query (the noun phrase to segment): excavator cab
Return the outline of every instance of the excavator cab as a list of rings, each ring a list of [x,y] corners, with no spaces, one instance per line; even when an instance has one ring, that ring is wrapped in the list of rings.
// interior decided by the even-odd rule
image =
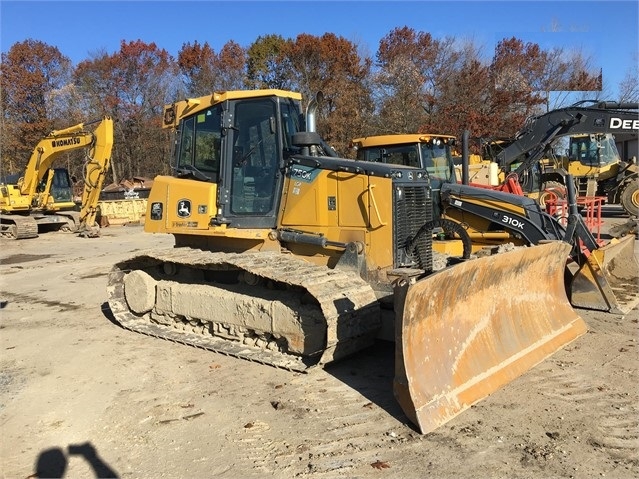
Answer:
[[[44,176],[36,188],[36,193],[31,207],[44,209],[48,211],[58,211],[72,209],[76,207],[73,197],[73,184],[67,168],[51,168],[46,171]]]
[[[584,166],[597,168],[620,163],[621,159],[612,134],[592,134],[590,135],[575,135],[570,137],[569,144],[569,161],[579,161]]]

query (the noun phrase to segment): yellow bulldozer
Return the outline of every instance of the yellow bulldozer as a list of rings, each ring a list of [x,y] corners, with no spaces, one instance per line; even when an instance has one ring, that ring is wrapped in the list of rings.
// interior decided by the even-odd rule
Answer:
[[[314,129],[318,98],[309,101],[304,115],[300,93],[274,90],[221,91],[199,98],[182,100],[165,107],[163,125],[175,130],[174,176],[156,176],[150,193],[144,230],[153,234],[173,234],[174,248],[139,252],[113,266],[107,285],[109,306],[117,322],[129,330],[286,369],[306,372],[375,345],[378,339],[391,339],[396,346],[394,394],[406,415],[422,433],[430,432],[583,334],[588,328],[569,302],[564,285],[564,268],[572,246],[563,241],[550,241],[489,256],[458,261],[440,269],[434,267],[433,190],[427,168],[375,162],[360,162],[338,157]]]
[[[53,131],[41,139],[34,149],[25,170],[22,174],[10,175],[0,183],[0,234],[16,239],[34,238],[38,236],[39,230],[52,229],[73,231],[87,237],[96,235],[95,222],[100,191],[110,163],[113,140],[113,119],[107,116],[100,120],[82,123],[63,129]],[[76,204],[73,200],[73,185],[67,169],[53,166],[56,161],[62,158],[62,154],[76,149],[83,149],[87,151],[84,169],[84,184],[80,212],[76,211]]]

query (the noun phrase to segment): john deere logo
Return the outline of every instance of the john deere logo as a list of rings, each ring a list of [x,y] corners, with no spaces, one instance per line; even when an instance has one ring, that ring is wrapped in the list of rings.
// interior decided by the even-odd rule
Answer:
[[[191,201],[186,199],[185,199],[178,201],[177,215],[182,218],[186,218],[190,216],[191,214]]]

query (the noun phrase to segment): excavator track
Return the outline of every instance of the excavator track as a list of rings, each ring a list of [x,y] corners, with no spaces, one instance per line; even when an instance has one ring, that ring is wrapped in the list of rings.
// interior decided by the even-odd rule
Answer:
[[[3,236],[7,236],[16,240],[21,239],[33,238],[38,237],[38,226],[35,220],[31,216],[9,215],[11,216],[2,215],[1,232]]]
[[[115,265],[109,276],[107,289],[109,306],[117,322],[126,329],[152,336],[294,371],[301,371],[339,359],[371,345],[381,325],[379,304],[371,287],[354,272],[315,265],[283,253],[222,253],[182,247],[163,251],[145,252]]]

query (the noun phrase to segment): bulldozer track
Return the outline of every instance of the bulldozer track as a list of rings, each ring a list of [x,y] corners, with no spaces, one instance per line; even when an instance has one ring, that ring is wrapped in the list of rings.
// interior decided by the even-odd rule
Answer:
[[[319,364],[330,362],[337,353],[343,355],[371,344],[380,325],[379,306],[372,288],[353,272],[338,270],[312,264],[284,254],[214,253],[191,248],[177,248],[165,251],[144,253],[115,265],[109,276],[107,288],[110,308],[115,318],[124,328],[151,336],[293,371],[304,371]],[[129,309],[124,290],[124,278],[127,273],[137,268],[150,269],[167,263],[203,270],[224,269],[245,271],[264,279],[303,289],[317,300],[325,319],[327,327],[326,347],[320,357],[306,358],[249,346],[240,342],[202,334],[202,326],[191,328],[187,323],[170,326],[143,320]]]

